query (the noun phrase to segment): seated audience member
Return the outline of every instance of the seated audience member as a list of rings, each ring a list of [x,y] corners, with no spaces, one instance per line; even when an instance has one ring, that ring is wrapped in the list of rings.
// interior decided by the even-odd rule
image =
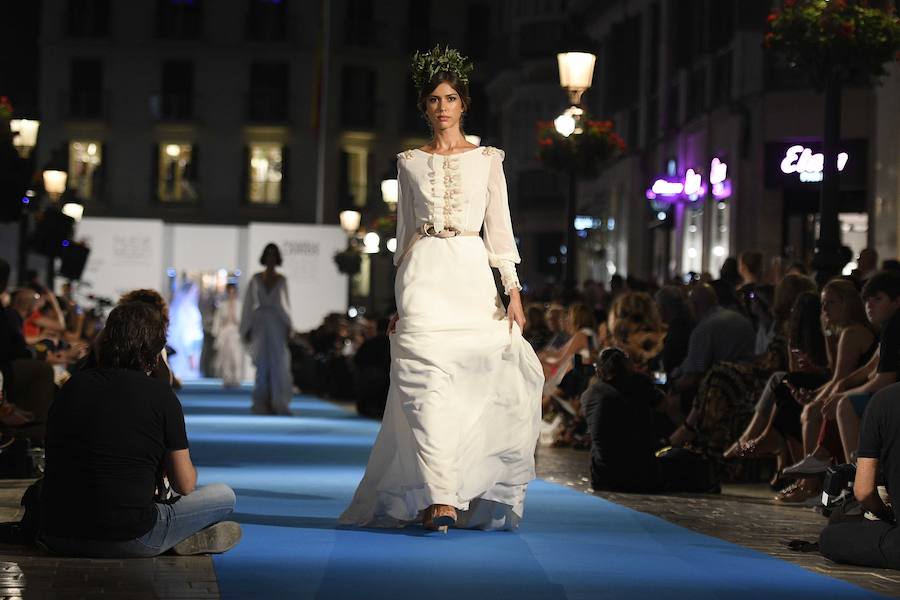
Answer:
[[[573,356],[580,355],[583,364],[591,364],[598,349],[596,327],[593,311],[583,303],[574,303],[569,308],[566,323],[567,332],[570,336],[568,342],[558,350],[546,350],[538,354],[544,368],[546,380],[544,388],[544,397],[543,404],[545,409],[550,406],[551,396],[556,393],[563,379],[573,366]]]
[[[598,380],[584,392],[581,402],[591,440],[591,468],[592,488],[636,492],[658,491],[660,485],[659,472],[654,454],[656,437],[653,428],[653,411],[663,396],[650,378],[634,371],[634,366],[626,354],[617,348],[607,348],[600,353],[596,364]]]
[[[172,548],[179,554],[222,552],[234,546],[241,536],[237,523],[219,522],[234,511],[235,493],[222,483],[196,488],[197,473],[190,459],[182,409],[170,386],[149,376],[158,363],[166,338],[166,328],[160,312],[141,302],[119,304],[109,315],[98,349],[98,366],[78,372],[67,382],[51,408],[47,428],[46,468],[41,497],[39,541],[54,553],[75,556],[123,558],[155,556]],[[180,497],[165,499],[163,475]]]
[[[714,365],[704,377],[695,396],[692,411],[696,420],[692,425],[702,430],[704,447],[717,454],[723,451],[738,439],[752,418],[756,400],[762,392],[768,380],[774,372],[786,370],[788,365],[788,336],[791,312],[797,298],[801,293],[815,290],[815,284],[811,279],[798,275],[787,275],[776,287],[772,311],[774,322],[772,338],[763,354],[755,356],[752,360],[734,361],[723,361]]]
[[[37,301],[37,295],[33,290],[25,288],[17,291],[13,294],[11,306],[5,310],[0,321],[0,371],[3,375],[4,398],[32,415],[37,423],[28,432],[28,436],[34,445],[43,447],[44,435],[44,424],[47,418],[47,413],[56,391],[53,366],[46,360],[38,359],[32,348],[26,343],[23,328],[24,319],[32,313]],[[69,354],[65,354],[60,360],[68,360]]]
[[[853,517],[846,516],[826,526],[819,536],[820,553],[836,562],[870,567],[900,569],[900,529],[897,525],[896,514],[891,502],[892,497],[900,494],[900,426],[900,384],[887,387],[875,394],[866,409],[860,435],[856,475],[853,488],[854,496],[874,519],[867,518],[866,514]],[[885,484],[887,498],[882,498],[876,484],[882,477]]]
[[[900,370],[900,294],[900,274],[881,272],[870,277],[862,290],[862,295],[870,322],[881,329],[879,343],[877,368],[870,360],[871,369],[865,374],[866,367],[851,375],[836,393],[823,402],[822,412],[825,417],[836,420],[845,456],[849,461],[853,461],[857,448],[859,436],[859,425],[867,405],[873,394],[898,381]]]
[[[377,321],[377,329],[375,334],[362,343],[353,358],[357,373],[357,410],[360,415],[373,418],[381,419],[384,413],[390,384],[390,340],[387,333],[390,321],[386,318],[382,318]]]
[[[856,281],[858,285],[862,286],[869,278],[877,272],[878,268],[878,255],[877,251],[871,248],[866,248],[861,250],[857,260],[857,267],[850,273],[850,278]]]
[[[600,347],[618,347],[626,353],[638,370],[647,371],[649,362],[663,350],[666,329],[652,296],[645,292],[628,291],[616,298],[611,307],[606,322],[600,326]]]
[[[707,284],[699,284],[690,291],[689,298],[698,321],[690,337],[687,356],[673,374],[668,402],[673,420],[685,423],[672,435],[671,442],[676,445],[693,439],[700,415],[695,407],[687,419],[679,418],[678,412],[693,404],[693,398],[705,374],[717,363],[722,361],[741,362],[752,359],[755,341],[755,333],[749,321],[737,312],[720,307],[715,291]]]
[[[667,327],[662,351],[657,357],[661,370],[669,374],[682,363],[687,355],[690,337],[695,324],[685,295],[681,288],[673,286],[664,286],[655,294],[655,300],[659,308],[660,316]]]
[[[531,345],[535,352],[539,352],[545,349],[554,336],[554,332],[549,327],[545,316],[545,312],[542,306],[536,303],[528,304],[526,315],[526,324],[523,332],[523,336]]]
[[[817,445],[812,453],[799,462],[785,469],[784,474],[792,476],[804,476],[820,474],[826,471],[832,456],[842,454],[845,461],[853,462],[858,442],[860,420],[872,395],[897,381],[900,370],[900,289],[900,274],[884,271],[872,276],[867,282],[862,292],[866,313],[872,325],[881,328],[877,352],[862,366],[856,369],[833,386],[820,393],[815,402],[820,402],[821,413],[824,418]],[[828,450],[829,430],[833,436],[835,423],[840,443],[837,449]]]
[[[536,353],[543,350],[556,351],[563,347],[571,337],[566,330],[565,322],[566,318],[566,309],[561,305],[557,304],[553,304],[546,310],[546,321],[552,335],[544,348],[539,349],[535,348]]]

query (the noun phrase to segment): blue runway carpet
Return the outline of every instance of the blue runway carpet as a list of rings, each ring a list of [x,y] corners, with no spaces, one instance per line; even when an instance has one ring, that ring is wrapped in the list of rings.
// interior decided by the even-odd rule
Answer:
[[[876,596],[844,582],[818,575],[760,553],[692,532],[658,519],[558,485],[537,481],[529,487],[524,523],[517,533],[450,530],[449,536],[426,535],[418,528],[394,531],[337,529],[334,521],[349,501],[362,472],[379,423],[359,419],[333,405],[307,397],[296,398],[292,407],[299,417],[251,417],[249,390],[225,391],[212,386],[190,384],[182,393],[194,461],[199,467],[201,483],[226,482],[238,493],[236,520],[242,524],[245,536],[237,548],[213,560],[223,598],[416,599],[582,598],[587,599],[651,598],[656,599],[757,598],[871,598]]]

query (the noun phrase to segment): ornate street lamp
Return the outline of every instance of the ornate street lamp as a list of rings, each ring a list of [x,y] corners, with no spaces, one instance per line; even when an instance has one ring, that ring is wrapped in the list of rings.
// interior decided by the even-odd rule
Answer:
[[[63,206],[61,210],[62,213],[72,218],[76,223],[80,222],[83,216],[84,206],[77,202],[66,202]]]
[[[10,119],[10,128],[13,134],[13,143],[21,158],[28,159],[36,144],[40,122],[36,120],[22,119]]]
[[[51,169],[43,171],[43,180],[45,190],[52,201],[56,202],[66,190],[67,175],[66,171]]]
[[[341,212],[339,216],[341,228],[349,238],[353,237],[359,229],[361,220],[361,213],[354,210],[346,210]]]
[[[557,54],[560,81],[560,85],[566,90],[569,96],[569,101],[572,106],[580,106],[583,93],[591,87],[594,68],[596,60],[596,55],[584,52],[568,52]]]
[[[399,184],[397,179],[386,179],[381,182],[381,192],[384,203],[388,205],[389,209],[393,212],[396,211],[397,204],[399,197]]]
[[[584,52],[568,52],[557,54],[560,84],[568,95],[570,106],[564,113],[555,119],[554,126],[558,133],[566,137],[583,134],[581,100],[584,93],[591,87],[596,59],[596,55]],[[574,294],[577,283],[576,264],[576,251],[577,235],[574,224],[574,220],[577,208],[577,178],[576,165],[572,164],[569,170],[569,194],[566,217],[566,255],[565,284],[568,294]]]

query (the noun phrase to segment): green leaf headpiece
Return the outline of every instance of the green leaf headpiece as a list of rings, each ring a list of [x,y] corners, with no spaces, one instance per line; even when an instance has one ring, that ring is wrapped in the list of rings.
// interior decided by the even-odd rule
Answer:
[[[453,74],[463,83],[469,85],[469,75],[474,67],[470,60],[454,49],[447,47],[443,49],[437,44],[432,50],[426,53],[416,52],[412,60],[412,78],[417,90],[421,91],[432,79],[438,73],[445,72]]]

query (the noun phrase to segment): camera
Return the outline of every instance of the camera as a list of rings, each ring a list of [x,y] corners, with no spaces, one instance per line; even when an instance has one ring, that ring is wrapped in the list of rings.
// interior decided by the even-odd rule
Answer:
[[[854,500],[853,487],[856,474],[856,465],[852,463],[830,466],[827,470],[825,476],[822,497],[822,514],[827,517],[836,509]]]

